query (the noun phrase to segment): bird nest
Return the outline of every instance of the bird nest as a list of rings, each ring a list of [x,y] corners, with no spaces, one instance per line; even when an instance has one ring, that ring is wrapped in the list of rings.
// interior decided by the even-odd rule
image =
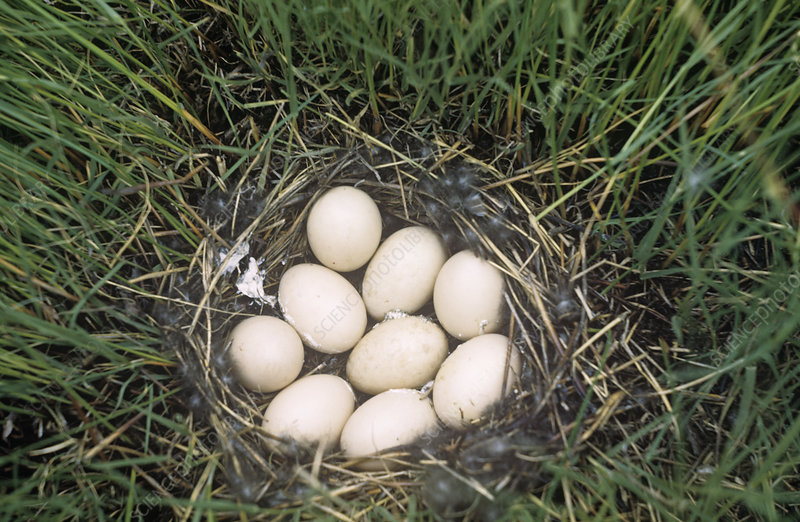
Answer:
[[[605,185],[588,185],[564,196],[551,176],[552,159],[520,167],[520,149],[469,145],[436,131],[417,132],[407,126],[375,138],[352,128],[329,139],[341,145],[270,158],[268,182],[259,187],[251,168],[233,185],[199,191],[190,211],[203,225],[203,241],[192,251],[186,266],[175,267],[161,287],[164,296],[152,311],[179,363],[177,394],[184,408],[175,419],[183,428],[170,445],[185,463],[201,458],[218,461],[225,473],[214,478],[214,498],[258,506],[267,519],[307,505],[345,520],[368,517],[375,509],[402,516],[422,502],[438,516],[494,520],[524,493],[534,498],[549,487],[555,467],[574,466],[593,458],[601,461],[604,449],[624,441],[634,420],[663,412],[657,366],[648,351],[668,329],[666,322],[647,319],[648,298],[631,270],[626,241],[612,230],[595,231],[596,218],[607,193]],[[280,450],[265,444],[272,436],[261,428],[264,411],[275,394],[252,393],[237,384],[226,356],[227,337],[233,326],[249,315],[281,315],[275,299],[280,276],[294,264],[314,261],[307,242],[304,223],[312,203],[324,191],[338,185],[358,186],[376,201],[382,213],[385,237],[404,226],[423,225],[439,231],[452,254],[467,247],[495,265],[505,274],[508,311],[502,330],[523,355],[523,372],[516,388],[497,407],[465,430],[441,429],[385,457],[399,465],[370,473],[358,470],[339,453],[294,446]],[[198,476],[211,471],[209,466],[192,466],[180,471],[159,470],[169,481],[154,480],[157,493],[173,494],[180,488],[196,499]],[[347,354],[329,355],[307,349],[302,374],[322,373],[344,376]],[[358,288],[364,269],[344,275]],[[431,305],[420,313],[433,316]],[[358,405],[367,397],[357,394]]]

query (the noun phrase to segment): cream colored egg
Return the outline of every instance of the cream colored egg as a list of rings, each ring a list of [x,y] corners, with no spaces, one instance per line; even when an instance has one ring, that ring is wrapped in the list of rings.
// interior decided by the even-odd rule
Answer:
[[[230,335],[229,353],[234,372],[242,385],[252,390],[260,392],[271,392],[283,388],[292,382],[300,373],[304,359],[304,351],[302,342],[295,330],[287,323],[275,317],[265,316],[256,316],[244,320],[235,326]]]
[[[418,311],[432,296],[437,274],[447,258],[447,253],[444,243],[438,235],[428,228],[419,226],[413,226],[399,230],[388,237],[380,246],[367,267],[362,284],[362,295],[369,314],[377,320],[382,320],[387,312],[395,310],[411,313]]]
[[[324,353],[340,353],[351,349],[363,335],[367,321],[366,310],[362,299],[354,287],[340,274],[320,265],[312,264],[298,264],[287,270],[282,277],[279,285],[278,298],[281,309],[287,322],[293,326],[308,347]]]
[[[441,325],[448,333],[461,340],[466,340],[481,334],[494,332],[500,327],[504,309],[504,283],[503,274],[488,262],[478,257],[469,250],[465,250],[456,254],[446,261],[438,274],[434,288],[433,301],[436,315]]]
[[[354,410],[355,402],[354,393],[346,381],[336,376],[319,374],[304,377],[296,381],[278,393],[267,407],[262,425],[265,430],[276,437],[289,439],[299,444],[313,448],[321,445],[326,449],[332,448],[338,441],[343,427]],[[283,448],[279,443],[274,447]]]
[[[310,248],[319,261],[327,267],[340,272],[348,272],[361,267],[369,261],[379,244],[382,231],[382,224],[380,212],[374,200],[364,192],[353,187],[341,186],[329,190],[316,201],[310,210],[306,228]]]
[[[439,424],[430,400],[422,393],[416,390],[404,389],[392,389],[374,396],[359,407],[348,420],[341,434],[340,444],[345,456],[351,459],[356,459],[377,455],[395,447],[412,444],[426,435],[433,437],[439,432]],[[357,467],[367,470],[378,470],[391,467],[390,462],[372,458],[359,461]]]
[[[356,389],[371,394],[376,394],[392,388],[413,388],[421,386],[433,379],[437,371],[447,354],[447,337],[437,325],[423,317],[415,316],[405,316],[387,320],[377,325],[362,338],[349,355],[346,369],[348,380]]]
[[[447,425],[454,428],[465,427],[469,422],[481,417],[506,394],[510,391],[521,371],[521,356],[516,347],[509,345],[507,336],[497,334],[484,334],[476,337],[457,347],[443,363],[435,378],[433,389],[433,401],[435,410],[440,419]],[[503,375],[506,375],[505,388],[503,384]]]

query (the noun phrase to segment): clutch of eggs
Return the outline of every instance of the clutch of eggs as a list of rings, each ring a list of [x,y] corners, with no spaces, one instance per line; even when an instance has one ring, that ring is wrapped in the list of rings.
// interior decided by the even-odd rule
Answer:
[[[500,270],[466,249],[448,258],[443,240],[429,228],[414,225],[396,231],[380,243],[382,224],[380,211],[370,196],[357,188],[342,186],[326,191],[310,209],[306,228],[309,245],[319,264],[301,263],[286,270],[279,283],[278,300],[283,318],[259,316],[246,319],[231,330],[229,346],[230,361],[241,385],[256,392],[278,392],[267,407],[262,426],[274,439],[273,448],[286,449],[287,441],[329,450],[339,444],[344,454],[363,469],[383,469],[387,463],[374,457],[394,447],[411,444],[426,434],[435,434],[442,424],[459,430],[482,416],[510,392],[521,371],[521,356],[506,336],[496,334],[503,321],[505,282]],[[334,375],[309,375],[296,380],[304,363],[303,346],[329,355],[350,351],[346,367],[347,381]],[[360,293],[342,274],[365,266]],[[438,324],[424,316],[412,316],[431,300]],[[357,408],[353,388],[373,396]],[[447,333],[464,343],[448,355]],[[433,400],[417,389],[433,380]],[[379,322],[366,333],[368,317]]]

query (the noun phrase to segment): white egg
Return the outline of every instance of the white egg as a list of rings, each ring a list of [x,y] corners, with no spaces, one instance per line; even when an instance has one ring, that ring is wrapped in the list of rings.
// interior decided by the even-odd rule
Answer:
[[[415,316],[406,316],[387,320],[377,325],[362,338],[349,355],[346,369],[348,380],[356,389],[371,394],[376,394],[392,388],[413,388],[421,386],[433,379],[437,371],[447,354],[447,338],[443,331],[435,324],[423,317]]]
[[[306,345],[313,349],[325,353],[340,353],[351,349],[363,335],[367,321],[366,310],[362,299],[354,287],[340,274],[320,265],[312,264],[298,264],[287,270],[279,283],[278,300],[285,319],[295,328]]]
[[[430,401],[423,393],[416,390],[402,389],[392,389],[374,396],[359,407],[348,420],[342,431],[340,444],[345,456],[351,460],[380,454],[391,448],[412,444],[427,434],[432,438],[439,432],[438,420]],[[378,470],[391,467],[389,463],[375,458],[369,458],[358,462],[357,467],[367,470]]]
[[[245,319],[235,326],[230,335],[229,353],[234,372],[242,385],[252,390],[260,392],[271,392],[283,388],[292,382],[300,373],[304,359],[304,351],[302,342],[295,330],[287,323],[275,317],[265,316],[257,316]]]
[[[407,313],[414,313],[431,299],[437,274],[447,258],[447,253],[444,243],[438,235],[428,228],[419,226],[413,226],[399,230],[388,237],[380,246],[367,267],[362,284],[362,294],[368,313],[377,320],[382,320],[387,312],[394,310],[400,310]]]
[[[265,430],[276,437],[286,438],[312,448],[322,445],[326,450],[332,448],[338,441],[343,427],[354,410],[355,402],[354,394],[347,382],[336,376],[319,374],[304,377],[291,384],[278,393],[267,407],[262,425]],[[273,447],[284,448],[279,443]]]
[[[465,250],[456,254],[446,261],[439,272],[435,284],[433,298],[434,307],[437,318],[444,329],[459,340],[466,340],[481,334],[495,332],[501,325],[504,307],[504,281],[503,274],[488,262],[478,257],[469,250]]]
[[[380,212],[374,200],[364,192],[353,187],[341,186],[327,191],[314,204],[309,213],[306,230],[310,248],[319,261],[327,267],[340,272],[348,272],[361,267],[369,261],[379,244],[382,231],[382,224]]]
[[[475,337],[459,346],[445,360],[435,378],[433,389],[433,401],[435,410],[440,419],[447,425],[454,428],[464,427],[472,421],[481,417],[510,391],[521,372],[521,356],[515,346],[510,346],[507,336],[497,334],[486,334]],[[505,386],[503,382],[503,376],[506,375]]]

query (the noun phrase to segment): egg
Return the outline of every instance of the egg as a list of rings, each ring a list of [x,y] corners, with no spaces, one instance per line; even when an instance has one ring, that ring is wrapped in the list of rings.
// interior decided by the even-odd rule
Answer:
[[[339,377],[331,375],[318,374],[303,377],[286,387],[277,394],[266,409],[262,425],[265,430],[274,436],[289,439],[304,446],[314,448],[322,445],[323,449],[331,449],[338,441],[343,428],[348,419],[354,411],[355,401],[354,393],[346,381]],[[274,448],[285,449],[282,444],[273,444]]]
[[[431,437],[435,436],[439,430],[438,420],[429,399],[420,391],[407,389],[392,389],[372,397],[356,409],[343,428],[340,441],[341,448],[345,456],[350,459],[357,459],[377,455],[391,448],[411,444],[427,434]],[[366,458],[356,465],[363,470],[379,470],[391,467],[389,463],[375,458]]]
[[[336,271],[347,272],[359,268],[368,262],[377,248],[381,238],[382,224],[380,212],[374,200],[366,193],[353,187],[341,186],[326,191],[314,204],[309,213],[306,229],[309,245],[316,258],[325,266]]]
[[[498,334],[486,334],[475,337],[457,347],[446,359],[437,373],[433,387],[433,402],[436,413],[445,424],[454,428],[462,428],[483,415],[509,392],[521,371],[521,356],[517,348],[509,344],[508,337]],[[507,375],[504,386],[503,375]]]
[[[390,319],[378,324],[361,339],[349,355],[346,368],[348,380],[358,390],[371,394],[376,394],[392,388],[412,388],[421,386],[433,379],[439,367],[447,355],[448,342],[445,334],[436,324],[421,316],[405,316]]]
[[[369,263],[364,275],[362,287],[362,295],[369,315],[378,320],[383,319],[386,313],[393,310],[400,310],[410,314],[419,310],[432,296],[436,277],[447,258],[447,251],[441,238],[429,228],[418,226],[402,228],[391,235],[382,243]]]
[[[443,328],[449,333],[460,340],[466,340],[481,334],[494,332],[500,327],[504,309],[504,276],[498,269],[468,250],[464,250],[456,254],[446,261],[439,272],[434,286],[433,301],[436,316]]]
[[[235,374],[242,385],[252,390],[260,392],[271,392],[283,388],[292,382],[300,373],[304,359],[303,344],[297,333],[289,324],[275,317],[265,316],[258,316],[245,319],[235,326],[230,335],[229,355]]]
[[[320,265],[304,263],[293,266],[285,272],[279,284],[278,299],[284,317],[296,330],[305,344],[311,348],[324,353],[340,353],[351,349],[358,341],[365,331],[367,320],[366,310],[362,299],[355,288],[341,274]]]

